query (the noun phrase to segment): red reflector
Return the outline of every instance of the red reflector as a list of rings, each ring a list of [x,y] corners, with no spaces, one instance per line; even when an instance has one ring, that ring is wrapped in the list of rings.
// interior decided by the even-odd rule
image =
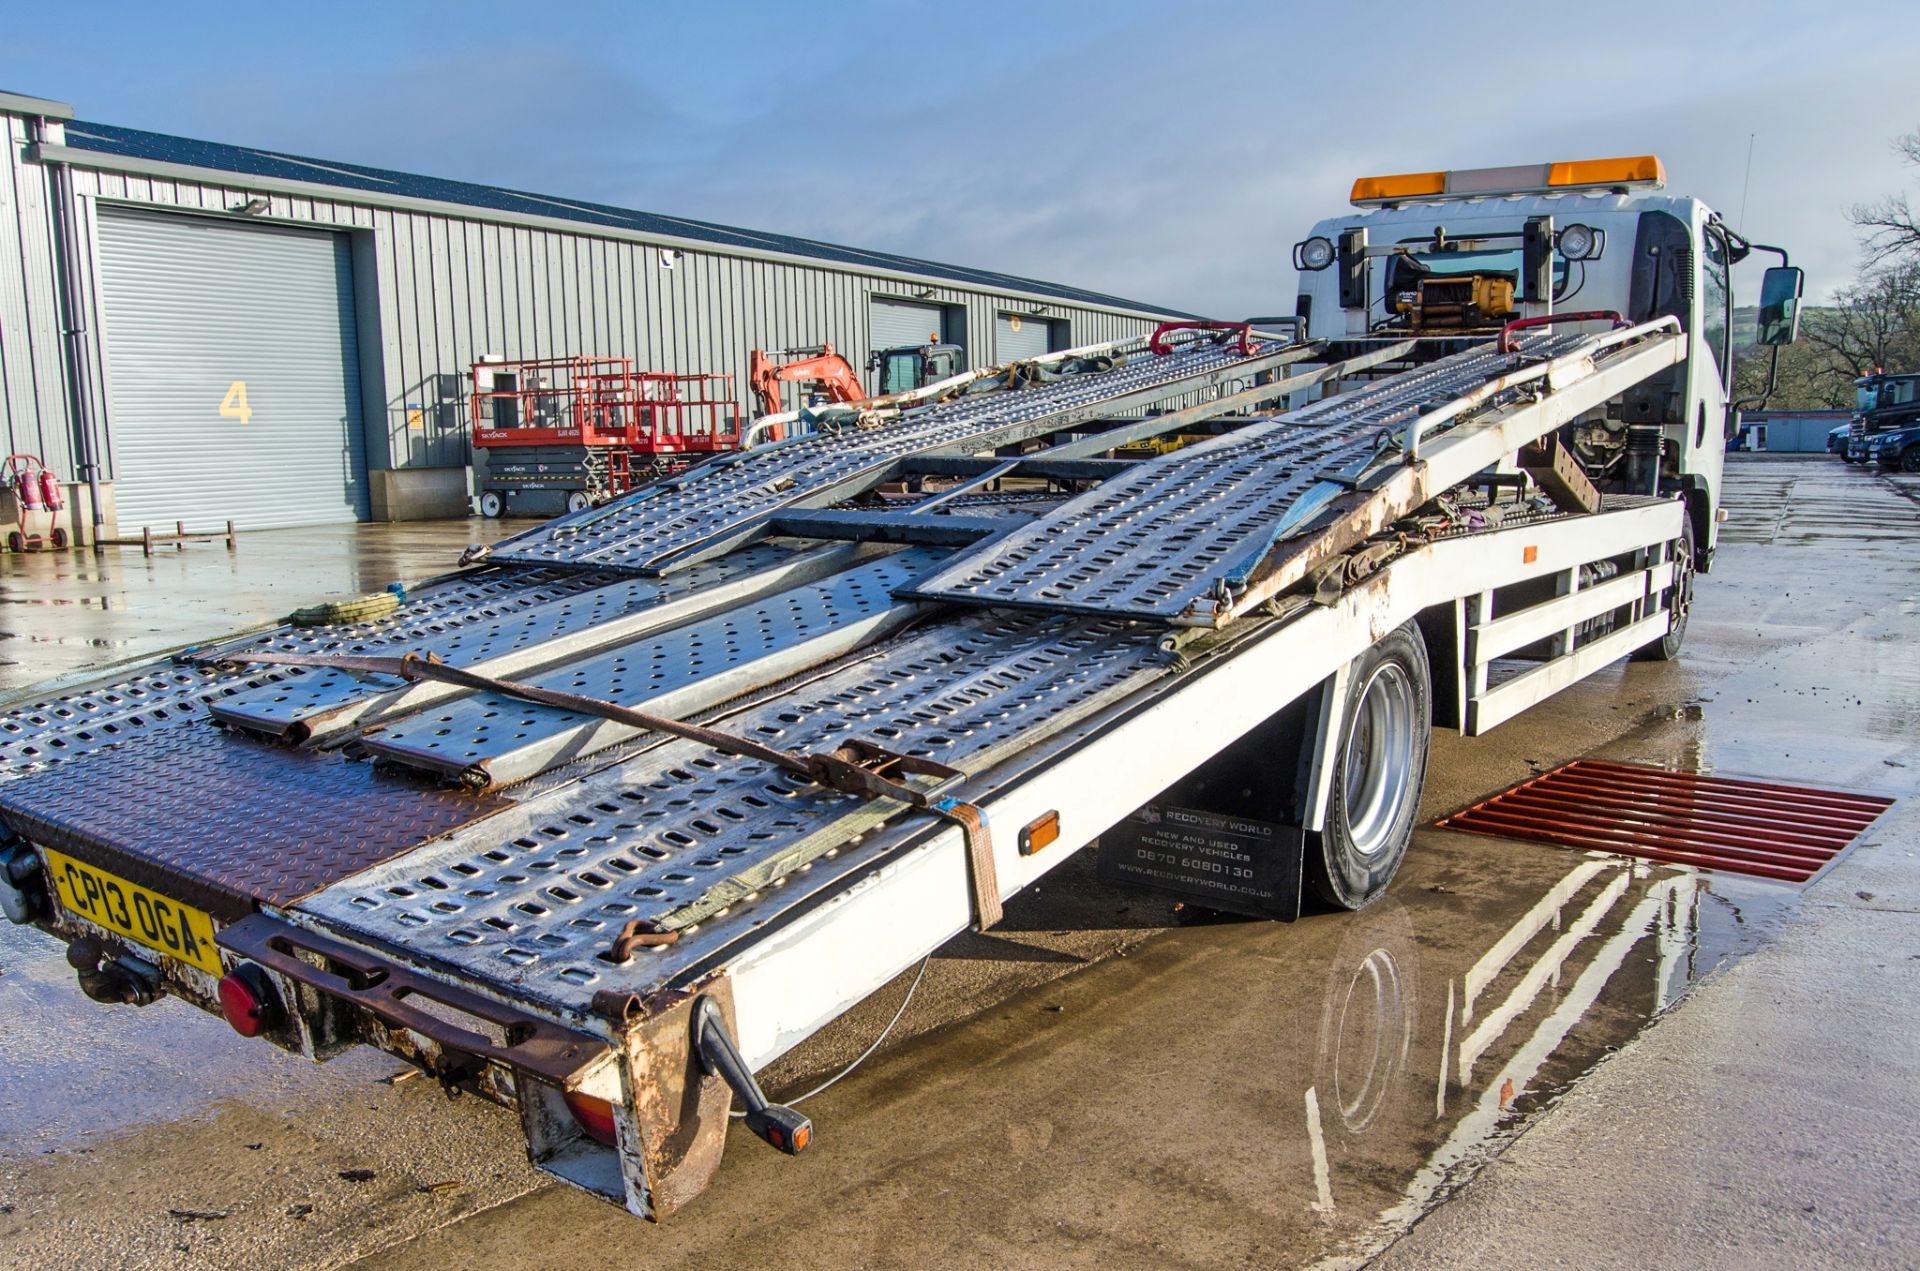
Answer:
[[[609,1101],[575,1091],[565,1094],[565,1101],[576,1122],[588,1138],[607,1146],[616,1146],[617,1134],[613,1107]]]
[[[277,996],[262,972],[249,964],[235,968],[218,982],[217,989],[222,1014],[231,1027],[243,1037],[257,1037],[273,1028],[281,1021],[282,1013]]]

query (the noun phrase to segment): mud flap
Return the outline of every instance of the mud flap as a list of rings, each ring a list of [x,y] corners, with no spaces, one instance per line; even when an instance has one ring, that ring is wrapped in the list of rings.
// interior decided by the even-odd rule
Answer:
[[[1301,743],[1312,734],[1320,695],[1309,692],[1156,797],[1101,837],[1096,860],[1099,878],[1110,885],[1152,891],[1189,903],[1236,914],[1289,921],[1299,917],[1305,835],[1301,815],[1310,749]]]

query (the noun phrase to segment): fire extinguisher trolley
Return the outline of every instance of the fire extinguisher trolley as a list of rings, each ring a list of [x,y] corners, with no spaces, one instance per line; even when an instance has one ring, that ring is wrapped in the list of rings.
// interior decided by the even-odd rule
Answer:
[[[44,548],[63,549],[70,543],[67,531],[58,524],[58,514],[66,505],[59,480],[36,454],[16,453],[6,457],[4,477],[7,487],[13,490],[19,503],[21,528],[8,533],[7,547],[15,552]],[[36,520],[44,520],[44,533],[35,528]]]
[[[470,400],[473,443],[479,458],[480,510],[491,518],[512,510],[541,515],[578,510],[624,494],[640,482],[673,473],[710,454],[739,448],[739,410],[730,376],[636,371],[630,358],[576,357],[475,362]]]

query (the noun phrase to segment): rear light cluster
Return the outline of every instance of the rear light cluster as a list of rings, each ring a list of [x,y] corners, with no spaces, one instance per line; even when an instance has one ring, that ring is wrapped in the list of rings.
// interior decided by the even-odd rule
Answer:
[[[286,1018],[279,996],[263,971],[253,964],[242,964],[234,968],[218,982],[218,996],[222,1014],[232,1028],[243,1037],[257,1037],[280,1026]]]
[[[584,1134],[594,1141],[607,1146],[617,1146],[617,1137],[613,1106],[609,1101],[576,1091],[565,1093],[566,1105]]]

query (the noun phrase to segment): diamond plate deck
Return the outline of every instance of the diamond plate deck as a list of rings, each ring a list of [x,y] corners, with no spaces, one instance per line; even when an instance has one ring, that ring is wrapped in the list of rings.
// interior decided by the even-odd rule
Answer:
[[[331,754],[296,751],[202,725],[147,733],[0,788],[0,813],[14,830],[31,840],[93,860],[141,885],[228,918],[250,911],[254,902],[285,905],[505,805],[505,800],[434,787]]]
[[[1248,358],[1225,346],[1210,343],[1178,349],[1164,356],[1140,355],[1114,370],[1073,375],[1024,389],[964,397],[914,412],[880,428],[851,434],[817,435],[743,453],[645,487],[612,505],[564,517],[494,546],[489,559],[530,563],[588,564],[658,573],[736,541],[775,511],[796,506],[817,506],[850,496],[878,481],[897,459],[946,449],[967,452],[989,449],[1008,439],[1094,417],[1125,402],[1144,404],[1257,371],[1272,362],[1294,355],[1275,344]]]
[[[1252,563],[1287,525],[1305,519],[1294,503],[1320,483],[1323,471],[1351,471],[1372,453],[1381,433],[1514,367],[1517,359],[1485,345],[1146,463],[1061,505],[1034,523],[965,553],[902,594],[923,599],[1170,620],[1225,578]],[[1518,357],[1536,361],[1577,347],[1586,337],[1575,334],[1524,339]]]
[[[511,610],[501,605],[488,622],[439,620],[382,637],[377,647],[426,654],[489,675],[509,675],[641,634],[645,629],[687,619],[691,610],[738,598],[740,589],[754,579],[787,576],[795,583],[853,562],[853,551],[830,549],[801,553],[788,547],[760,544],[662,580],[623,576],[592,590],[564,589]],[[421,708],[459,694],[451,685],[420,684],[407,691],[399,680],[328,670],[295,670],[267,686],[208,702],[213,717],[253,731],[305,738]],[[605,574],[587,575],[603,582]]]
[[[202,719],[202,705],[271,684],[301,678],[301,673],[255,667],[231,670],[159,659],[112,679],[79,686],[67,692],[0,712],[0,781],[7,781],[116,744],[145,733]],[[284,626],[230,643],[232,648],[293,653],[358,653],[402,650],[452,631],[480,629],[519,611],[606,585],[620,577],[610,572],[505,566],[486,568],[413,593],[398,610],[384,618],[360,623],[306,628]]]
[[[583,1010],[597,989],[651,992],[702,949],[756,927],[805,886],[796,879],[854,850],[851,837],[900,813],[898,807],[868,803],[797,783],[758,762],[720,755],[690,742],[670,741],[619,764],[511,807],[490,820],[309,897],[299,909],[335,927],[386,942],[416,956],[533,994],[564,1009]],[[906,635],[819,679],[720,721],[722,728],[796,750],[823,749],[855,736],[975,772],[1126,695],[1155,674],[1153,632],[1117,622],[995,612],[970,616],[928,632]],[[598,957],[630,918],[660,918],[699,903],[719,890],[728,906],[688,927],[679,946],[641,950],[624,966]],[[731,885],[768,857],[814,851],[785,877]]]
[[[895,602],[890,592],[945,558],[946,552],[924,548],[906,550],[671,630],[526,678],[533,685],[593,697],[673,718],[715,705],[739,694],[856,649],[910,619],[916,607]],[[508,783],[601,750],[642,731],[627,725],[502,695],[481,692],[367,734],[363,743],[372,754],[426,770],[469,778],[475,785]]]

